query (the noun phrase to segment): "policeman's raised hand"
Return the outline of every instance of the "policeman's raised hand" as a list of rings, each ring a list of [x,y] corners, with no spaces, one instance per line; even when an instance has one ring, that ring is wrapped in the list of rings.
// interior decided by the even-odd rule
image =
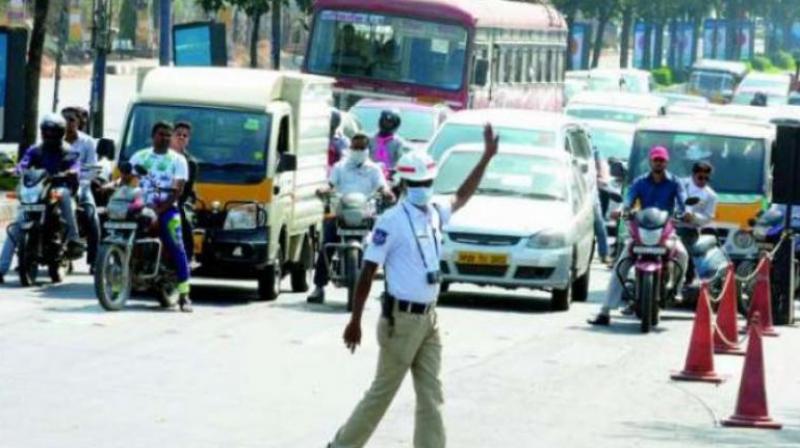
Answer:
[[[484,128],[484,157],[490,159],[496,155],[498,150],[500,136],[494,132],[492,125],[489,123],[487,123]]]
[[[344,341],[347,348],[353,353],[358,345],[360,345],[362,335],[360,322],[355,320],[351,320],[345,329],[343,336]]]

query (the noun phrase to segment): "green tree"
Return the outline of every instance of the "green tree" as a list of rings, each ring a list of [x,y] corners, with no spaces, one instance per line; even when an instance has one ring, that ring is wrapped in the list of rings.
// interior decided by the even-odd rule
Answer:
[[[119,12],[119,38],[125,40],[129,40],[133,43],[135,48],[136,42],[136,33],[138,18],[137,19],[136,0],[122,0]]]

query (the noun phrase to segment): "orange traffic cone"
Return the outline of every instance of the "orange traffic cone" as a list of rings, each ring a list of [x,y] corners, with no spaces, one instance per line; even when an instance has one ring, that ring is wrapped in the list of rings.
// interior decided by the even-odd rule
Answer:
[[[724,286],[722,290],[720,303],[717,312],[716,322],[714,334],[714,353],[719,354],[744,355],[745,351],[740,347],[738,337],[737,308],[737,287],[733,265],[730,265],[727,272]]]
[[[704,282],[701,287],[700,293],[698,298],[693,329],[685,365],[683,371],[673,373],[670,377],[674,380],[720,383],[724,381],[722,377],[715,373],[713,355],[713,330],[711,320],[711,310],[708,295],[708,285]]]
[[[758,312],[762,319],[760,319],[762,336],[778,337],[778,333],[772,324],[771,295],[770,272],[771,261],[766,257],[763,257],[759,263],[757,268],[756,281],[753,291],[753,295],[748,313],[748,325],[752,320],[754,313]]]
[[[763,353],[762,338],[759,320],[761,315],[756,311],[749,326],[749,339],[742,377],[740,385],[735,414],[728,419],[722,421],[723,426],[736,427],[748,427],[772,429],[781,429],[783,425],[773,420],[769,415],[766,392]]]

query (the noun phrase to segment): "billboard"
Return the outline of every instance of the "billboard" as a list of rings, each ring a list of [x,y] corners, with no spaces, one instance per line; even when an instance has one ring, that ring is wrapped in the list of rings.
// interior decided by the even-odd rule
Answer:
[[[23,121],[22,123],[25,95],[25,75],[28,29],[19,27],[14,28],[0,27],[0,142],[7,143],[18,143],[22,136]]]
[[[754,22],[748,21],[742,21],[737,24],[738,33],[737,31],[736,44],[738,48],[739,58],[741,60],[750,60],[754,55],[754,44],[755,26]]]
[[[634,41],[633,64],[634,68],[644,68],[645,60],[645,53],[647,49],[647,25],[643,22],[639,22],[635,24],[634,33]]]
[[[716,26],[716,21],[712,19],[708,19],[704,22],[703,31],[703,58],[708,59],[715,59],[715,49],[714,42],[715,44]]]
[[[584,70],[588,68],[588,63],[589,41],[591,33],[591,25],[586,23],[574,23],[572,29],[572,34],[569,41],[569,55],[572,70]]]
[[[177,25],[173,26],[173,49],[174,65],[179,66],[227,66],[227,48],[224,24],[213,22],[195,22]]]

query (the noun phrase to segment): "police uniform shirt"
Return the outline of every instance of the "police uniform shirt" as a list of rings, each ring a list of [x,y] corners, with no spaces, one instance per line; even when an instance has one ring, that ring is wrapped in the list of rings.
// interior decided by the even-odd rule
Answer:
[[[330,183],[336,191],[342,194],[355,193],[361,193],[366,195],[370,195],[386,185],[386,182],[380,167],[369,159],[360,165],[356,165],[348,162],[346,158],[336,163],[332,170],[330,178]]]
[[[400,300],[426,304],[432,303],[439,296],[440,284],[428,284],[428,272],[439,270],[439,255],[442,249],[442,235],[441,228],[449,221],[452,211],[451,204],[443,204],[429,205],[425,212],[407,201],[402,201],[386,212],[378,219],[372,234],[371,241],[365,252],[364,259],[384,266],[386,281],[389,294]],[[425,258],[424,264],[421,256]]]

